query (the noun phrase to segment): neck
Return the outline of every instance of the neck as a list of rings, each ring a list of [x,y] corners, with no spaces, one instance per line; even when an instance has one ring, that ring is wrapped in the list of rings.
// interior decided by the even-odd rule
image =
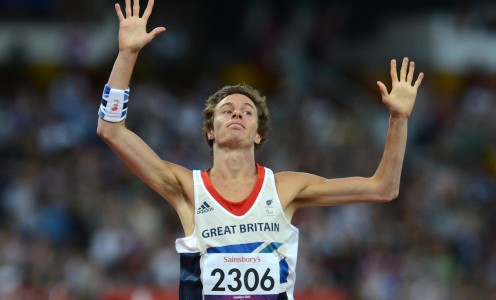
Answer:
[[[243,150],[241,149],[237,150],[223,151],[218,149],[214,149],[213,160],[213,166],[210,172],[210,176],[222,179],[237,180],[235,179],[244,178],[256,174],[257,171],[256,166],[254,153],[253,149],[249,150]]]

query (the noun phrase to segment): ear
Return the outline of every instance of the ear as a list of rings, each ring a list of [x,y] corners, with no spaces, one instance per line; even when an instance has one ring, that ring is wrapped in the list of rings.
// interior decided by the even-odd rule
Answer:
[[[255,144],[260,144],[260,143],[262,139],[261,135],[258,133],[257,132],[255,139]]]
[[[208,141],[209,140],[214,140],[214,138],[213,129],[209,129],[211,130],[207,130],[209,131],[206,133]]]

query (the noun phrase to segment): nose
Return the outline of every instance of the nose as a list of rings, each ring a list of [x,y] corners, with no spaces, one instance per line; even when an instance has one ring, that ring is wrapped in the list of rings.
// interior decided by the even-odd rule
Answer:
[[[240,118],[241,120],[242,116],[242,113],[240,111],[236,110],[234,110],[232,114],[232,118]]]

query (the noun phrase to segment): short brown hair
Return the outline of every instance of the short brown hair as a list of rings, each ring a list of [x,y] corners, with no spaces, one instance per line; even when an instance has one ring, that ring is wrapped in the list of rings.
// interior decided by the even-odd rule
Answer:
[[[208,139],[207,134],[213,127],[214,112],[217,105],[221,100],[230,95],[235,94],[241,94],[250,98],[257,108],[257,118],[258,124],[257,133],[260,135],[261,139],[259,144],[255,144],[255,150],[258,150],[266,140],[270,127],[270,119],[269,112],[266,101],[266,97],[262,95],[259,91],[245,84],[240,84],[236,85],[231,85],[225,86],[216,92],[207,99],[205,105],[203,112],[204,119],[202,125],[202,129],[206,136],[208,145],[212,148],[213,146],[213,141]]]

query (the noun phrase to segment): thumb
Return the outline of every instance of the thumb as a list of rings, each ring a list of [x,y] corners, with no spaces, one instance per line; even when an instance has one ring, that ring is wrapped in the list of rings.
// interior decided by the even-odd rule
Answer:
[[[167,31],[165,27],[157,27],[155,28],[148,34],[149,36],[150,41],[154,39],[157,36],[163,32]]]
[[[389,94],[386,87],[381,81],[377,81],[377,84],[381,93],[382,96],[384,97],[389,95]]]

